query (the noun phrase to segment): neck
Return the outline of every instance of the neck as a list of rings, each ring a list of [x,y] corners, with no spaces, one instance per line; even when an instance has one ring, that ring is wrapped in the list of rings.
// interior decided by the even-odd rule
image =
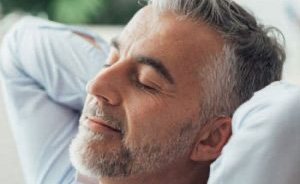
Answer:
[[[188,167],[178,166],[174,166],[163,169],[160,170],[152,173],[142,174],[127,177],[119,178],[101,178],[99,184],[154,184],[207,184],[209,173],[209,166],[201,166],[200,167],[198,163],[196,166],[195,162],[192,167],[192,165]]]

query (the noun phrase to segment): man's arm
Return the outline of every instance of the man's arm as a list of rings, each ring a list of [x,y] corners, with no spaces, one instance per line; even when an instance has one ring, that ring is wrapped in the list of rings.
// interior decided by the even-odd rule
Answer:
[[[299,184],[300,178],[300,112],[300,88],[284,82],[276,82],[259,91],[247,102],[242,105],[234,114],[232,123],[233,131],[232,137],[224,148],[220,157],[212,164],[211,169],[209,184],[277,184]]]
[[[60,24],[47,22],[39,19],[31,18],[25,18],[15,25],[15,27],[5,36],[2,47],[0,67],[7,111],[21,161],[21,163],[27,183],[71,183],[74,179],[75,172],[69,160],[68,148],[71,140],[77,131],[78,120],[86,94],[85,89],[86,82],[98,72],[104,63],[108,49],[107,45],[100,39],[83,31],[82,34],[87,34],[96,40],[100,47],[96,49],[93,45],[75,33],[75,28],[70,28]]]

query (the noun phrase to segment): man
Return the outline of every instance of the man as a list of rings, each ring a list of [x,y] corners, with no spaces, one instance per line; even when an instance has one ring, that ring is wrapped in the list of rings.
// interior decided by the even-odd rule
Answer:
[[[264,87],[273,81],[280,79],[282,67],[285,56],[283,49],[276,39],[268,36],[270,29],[258,24],[254,18],[234,2],[225,0],[203,0],[199,1],[185,0],[154,0],[136,14],[119,36],[112,41],[110,53],[106,60],[105,68],[94,77],[87,86],[88,96],[80,120],[79,131],[70,146],[70,159],[78,172],[96,178],[101,184],[167,183],[178,184],[207,183],[212,162],[220,156],[223,147],[227,142],[231,134],[231,122],[232,116],[237,107],[250,98],[254,92]],[[79,29],[67,27],[59,24],[49,24],[36,19],[29,22],[24,19],[6,38],[2,53],[2,69],[10,118],[16,139],[21,141],[18,146],[27,183],[74,183],[74,170],[69,161],[67,151],[72,138],[77,132],[77,121],[84,97],[83,86],[100,68],[101,62],[106,56],[107,47],[97,36]]]

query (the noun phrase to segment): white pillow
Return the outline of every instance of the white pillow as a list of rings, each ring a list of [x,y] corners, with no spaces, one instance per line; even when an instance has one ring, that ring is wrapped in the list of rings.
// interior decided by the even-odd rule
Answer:
[[[224,148],[221,155],[211,166],[211,171],[208,184],[300,184],[300,88],[289,84],[285,82],[276,82],[259,91],[247,102],[237,109],[233,116],[233,133],[231,138]]]

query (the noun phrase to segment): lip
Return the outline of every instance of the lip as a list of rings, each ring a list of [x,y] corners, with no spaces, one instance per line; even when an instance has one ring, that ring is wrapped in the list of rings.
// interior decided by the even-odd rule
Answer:
[[[109,125],[103,120],[97,117],[98,118],[92,117],[86,117],[87,122],[87,126],[92,130],[96,132],[111,132],[120,133],[121,131]]]

